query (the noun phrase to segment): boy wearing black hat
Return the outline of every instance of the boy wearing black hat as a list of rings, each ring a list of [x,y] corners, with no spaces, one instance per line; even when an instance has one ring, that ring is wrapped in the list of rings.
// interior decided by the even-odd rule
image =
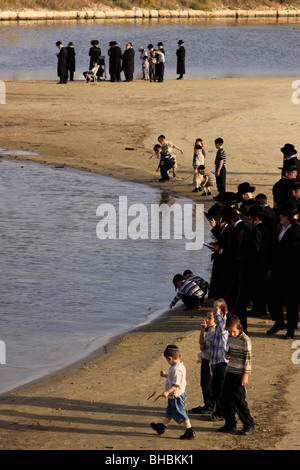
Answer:
[[[68,77],[67,58],[68,57],[67,50],[60,41],[56,41],[56,45],[60,51],[56,54],[58,59],[57,70],[57,74],[60,79],[59,84],[66,84],[67,82]]]

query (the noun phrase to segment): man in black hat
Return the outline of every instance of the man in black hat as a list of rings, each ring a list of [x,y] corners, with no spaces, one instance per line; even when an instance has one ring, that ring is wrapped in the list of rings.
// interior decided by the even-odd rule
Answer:
[[[92,40],[91,42],[91,46],[89,50],[90,61],[89,64],[89,70],[91,70],[94,66],[95,63],[100,64],[101,50],[99,46],[99,41],[97,40]]]
[[[226,218],[219,215],[223,206],[219,203],[215,203],[208,211],[206,215],[212,226],[211,233],[215,236],[216,242],[212,244],[215,248],[210,248],[212,252],[211,258],[213,263],[208,296],[210,298],[224,298],[227,291],[227,284],[226,271],[227,267],[223,257],[221,255],[223,249],[227,246],[229,238],[229,226]]]
[[[250,314],[254,316],[260,316],[266,314],[268,280],[268,272],[270,265],[272,249],[273,239],[270,231],[263,222],[264,214],[264,207],[261,205],[254,205],[249,208],[249,217],[252,229],[253,245],[253,253],[251,259],[252,263],[251,274],[251,299],[253,304]]]
[[[74,81],[74,74],[76,66],[76,60],[75,58],[76,54],[73,42],[69,42],[68,46],[67,47],[67,67],[70,81]]]
[[[289,164],[295,165],[297,169],[297,180],[300,181],[300,161],[297,157],[297,151],[294,146],[294,145],[287,143],[281,149],[282,154],[283,152],[283,156],[284,160],[283,163],[288,162],[289,162]],[[282,173],[282,177],[284,174],[284,166],[283,164]]]
[[[179,78],[178,76],[177,79],[183,79],[183,75],[185,74],[185,49],[183,45],[183,41],[181,40],[178,41],[178,46],[179,46],[176,52],[177,58],[177,74],[179,74]]]
[[[274,334],[281,330],[287,328],[286,339],[294,338],[294,331],[297,327],[298,322],[300,298],[299,281],[300,249],[300,226],[295,222],[295,217],[298,213],[298,208],[295,201],[289,200],[278,208],[280,220],[280,228],[272,255],[269,276],[270,287],[268,304],[271,317],[275,323],[271,329],[267,331],[267,334]],[[284,320],[283,306],[286,306],[286,313],[287,325]]]
[[[275,210],[268,204],[268,200],[266,195],[264,193],[260,193],[255,196],[255,200],[260,204],[262,205],[264,209],[263,222],[269,229],[272,234],[276,231],[276,228],[279,222],[279,220]]]
[[[241,198],[241,201],[240,210],[243,214],[248,215],[248,208],[251,204],[251,200],[253,199],[253,194],[255,190],[255,187],[250,185],[247,181],[243,183],[239,184],[237,188],[238,189],[237,194],[237,196]]]
[[[61,80],[57,83],[60,84],[66,84],[67,82],[68,77],[67,58],[68,57],[67,50],[60,41],[56,41],[56,45],[60,51],[56,54],[58,59],[57,68],[57,74],[60,79]]]
[[[253,241],[251,231],[241,219],[237,210],[227,205],[225,205],[221,210],[218,215],[228,223],[230,231],[230,236],[227,244],[223,249],[219,251],[220,255],[223,259],[226,268],[223,281],[226,285],[226,290],[224,298],[227,303],[230,313],[238,316],[246,333],[247,330],[247,314],[246,310],[250,300],[251,261],[251,255],[253,251]]]
[[[284,203],[289,197],[289,188],[292,183],[296,181],[297,173],[297,168],[295,164],[289,160],[285,160],[283,167],[283,175],[281,179],[274,184],[272,189],[274,205],[274,208],[276,208]]]
[[[120,82],[121,80],[121,65],[122,55],[121,48],[118,46],[116,41],[112,41],[109,43],[110,47],[108,51],[109,59],[109,67],[110,81],[113,82]]]
[[[135,52],[132,46],[132,43],[128,42],[126,45],[126,48],[122,55],[122,69],[124,73],[125,77],[125,81],[129,82],[133,80],[134,68],[134,64]]]

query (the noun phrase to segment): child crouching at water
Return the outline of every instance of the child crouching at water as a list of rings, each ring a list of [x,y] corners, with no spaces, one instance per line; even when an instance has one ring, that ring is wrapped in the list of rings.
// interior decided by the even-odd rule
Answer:
[[[179,424],[184,424],[186,430],[184,434],[180,436],[180,439],[185,439],[189,440],[195,438],[195,433],[192,427],[185,407],[186,401],[186,394],[185,390],[186,386],[186,370],[181,359],[180,351],[176,345],[168,345],[164,352],[164,356],[170,366],[168,373],[161,369],[160,375],[166,378],[165,390],[162,395],[163,397],[168,398],[168,403],[165,416],[162,423],[151,423],[151,427],[160,435],[164,433],[169,423],[173,419]]]
[[[228,345],[228,352],[226,356],[229,361],[227,366],[222,398],[222,409],[225,420],[225,425],[218,430],[222,432],[231,432],[235,431],[237,422],[235,416],[236,411],[243,424],[243,429],[241,433],[245,435],[254,431],[255,427],[253,419],[251,416],[246,399],[246,390],[245,388],[248,383],[248,375],[251,371],[251,359],[252,347],[250,338],[245,334],[239,318],[233,315],[228,318],[226,325],[229,334]]]

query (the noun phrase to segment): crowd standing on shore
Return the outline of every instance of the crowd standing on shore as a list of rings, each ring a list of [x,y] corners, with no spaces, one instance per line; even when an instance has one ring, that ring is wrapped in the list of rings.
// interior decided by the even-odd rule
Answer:
[[[135,68],[135,50],[131,42],[127,42],[123,53],[117,41],[110,41],[107,53],[109,61],[109,74],[111,82],[121,82],[121,72],[124,72],[124,81],[129,82],[133,81]],[[147,49],[139,46],[139,59],[141,59],[143,80],[153,82],[163,82],[164,78],[166,62],[166,54],[163,43],[159,41],[156,50],[153,44],[148,44]],[[60,40],[55,43],[59,50],[57,54],[58,61],[57,68],[57,74],[59,78],[59,84],[67,84],[68,81],[74,81],[74,73],[76,69],[76,62],[75,58],[76,54],[73,42],[70,42],[66,48]],[[105,57],[102,53],[98,40],[92,40],[89,52],[90,61],[88,70],[82,72],[86,82],[106,80],[106,70]],[[185,73],[185,55],[184,40],[179,40],[176,52],[177,60],[177,71],[178,75],[177,79],[183,79]]]
[[[293,339],[298,325],[300,297],[299,282],[300,250],[300,162],[293,144],[285,144],[281,149],[283,160],[281,176],[272,187],[273,203],[271,207],[264,193],[255,194],[255,187],[247,182],[239,183],[236,192],[226,192],[226,154],[223,148],[223,139],[218,138],[214,141],[217,151],[215,161],[215,177],[218,191],[214,203],[206,213],[215,241],[207,245],[212,252],[212,274],[209,282],[187,270],[182,274],[175,274],[172,281],[177,293],[168,307],[172,309],[179,300],[183,302],[186,310],[201,309],[205,295],[214,302],[213,307],[201,325],[199,340],[200,350],[197,361],[201,363],[200,382],[204,405],[191,409],[192,414],[205,414],[213,421],[226,420],[219,432],[237,432],[236,412],[243,425],[241,434],[246,435],[255,431],[255,425],[246,400],[246,388],[251,370],[252,346],[247,330],[247,316],[261,317],[269,313],[274,324],[265,334],[272,335],[286,329],[285,339]],[[168,412],[163,423],[151,423],[151,427],[159,434],[164,433],[171,417],[179,423],[185,423],[187,429],[180,439],[191,439],[196,437],[189,419]],[[202,139],[196,139],[193,162],[194,171],[205,168],[205,155]],[[172,166],[162,170],[174,145],[168,141],[168,145],[163,149],[158,144],[162,181],[168,181],[162,178]],[[207,176],[200,184],[193,182],[195,188],[201,188],[202,195],[206,195]],[[178,390],[179,380],[172,382],[173,390]],[[172,367],[172,359],[170,353],[167,359]],[[163,396],[170,396],[167,387]]]

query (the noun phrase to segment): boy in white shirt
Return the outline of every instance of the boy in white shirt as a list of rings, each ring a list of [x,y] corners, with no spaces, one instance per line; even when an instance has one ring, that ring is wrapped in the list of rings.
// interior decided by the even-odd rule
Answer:
[[[151,427],[160,435],[164,433],[169,423],[173,419],[179,424],[184,424],[186,430],[184,434],[180,436],[180,439],[185,439],[189,440],[195,438],[195,433],[192,427],[185,407],[186,401],[186,395],[185,391],[186,385],[186,370],[181,359],[180,351],[176,345],[168,345],[164,352],[164,356],[170,366],[168,373],[161,369],[160,375],[166,378],[165,391],[160,395],[168,399],[168,403],[163,423],[151,423]]]

